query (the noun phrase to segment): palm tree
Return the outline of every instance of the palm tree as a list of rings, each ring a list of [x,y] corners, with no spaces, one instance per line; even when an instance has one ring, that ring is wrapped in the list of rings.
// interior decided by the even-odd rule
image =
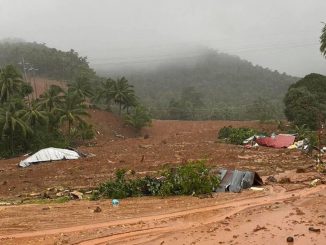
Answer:
[[[87,106],[83,103],[84,101],[76,94],[68,91],[64,96],[64,101],[61,107],[60,108],[56,108],[55,111],[58,112],[59,116],[59,122],[63,124],[66,120],[68,124],[68,132],[70,136],[71,134],[71,127],[77,122],[83,123],[85,122],[82,117],[85,116],[89,116],[89,115],[86,111]]]
[[[49,89],[44,93],[40,96],[39,101],[39,106],[40,104],[42,109],[46,109],[48,112],[52,113],[55,108],[59,107],[63,100],[63,89],[60,87],[55,85],[51,85]]]
[[[87,77],[85,76],[79,76],[74,82],[68,85],[69,90],[84,99],[89,98],[90,98],[93,96],[92,87]]]
[[[32,133],[32,130],[27,123],[23,120],[23,116],[26,112],[24,108],[20,109],[21,105],[21,101],[15,100],[11,100],[7,102],[0,108],[0,130],[1,138],[4,140],[8,139],[11,152],[14,154],[14,139],[20,132],[25,139],[27,135],[27,133]]]
[[[129,101],[133,100],[130,98],[135,97],[134,91],[132,85],[128,84],[128,80],[124,77],[120,78],[115,81],[114,80],[112,85],[113,92],[113,101],[117,104],[119,105],[119,114],[121,114],[121,112],[122,106],[128,104],[128,100]]]
[[[98,101],[103,100],[106,105],[107,105],[107,109],[110,110],[110,105],[114,95],[113,90],[113,85],[115,81],[110,78],[106,80],[101,82],[101,86],[97,93],[96,92],[97,96],[95,97],[95,101]]]
[[[127,111],[127,114],[129,114],[129,108],[132,107],[137,107],[138,103],[138,100],[135,94],[133,93],[129,95],[124,102],[123,110],[124,109],[128,110]]]
[[[37,123],[41,125],[47,124],[49,120],[48,113],[44,110],[42,110],[41,105],[36,102],[37,101],[33,101],[29,104],[31,105],[22,113],[22,120],[24,120],[26,122],[33,128]]]
[[[21,75],[18,73],[14,66],[10,65],[7,65],[4,69],[0,69],[0,103],[5,103],[3,102],[8,101],[13,94],[18,94],[21,89],[23,82]]]
[[[322,54],[326,57],[326,23],[324,23],[324,27],[323,27],[321,36],[320,37],[320,44],[321,42],[320,50]]]

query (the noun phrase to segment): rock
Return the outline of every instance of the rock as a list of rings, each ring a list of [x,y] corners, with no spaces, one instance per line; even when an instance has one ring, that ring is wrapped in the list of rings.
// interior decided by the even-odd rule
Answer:
[[[30,193],[29,196],[32,197],[39,197],[43,194],[41,193]]]
[[[65,196],[65,193],[63,192],[58,192],[57,191],[56,196],[59,197]]]
[[[146,139],[148,139],[149,138],[149,134],[145,134],[143,138]]]
[[[149,149],[153,146],[151,145],[145,145],[141,144],[140,143],[139,148]]]
[[[43,207],[42,210],[50,210],[50,207]]]
[[[264,226],[261,226],[257,225],[255,229],[252,231],[255,232],[262,230],[266,230],[268,229]]]
[[[305,169],[301,168],[297,168],[296,171],[296,173],[304,173],[307,171]]]
[[[305,214],[301,209],[297,208],[294,210],[296,210],[296,214],[299,215],[304,215]]]
[[[78,191],[73,191],[71,192],[70,193],[71,197],[74,199],[82,199],[83,197],[83,193],[82,193]]]
[[[61,186],[54,188],[55,193],[56,192],[60,192],[64,191],[65,188]]]
[[[291,183],[291,181],[289,177],[282,177],[279,182],[279,183],[283,184],[287,183]]]
[[[7,202],[0,202],[0,206],[4,206],[11,205],[11,203]]]
[[[309,227],[309,231],[316,232],[318,232],[318,234],[321,230],[319,228]]]
[[[102,210],[98,205],[93,211],[95,213],[100,213]]]
[[[49,199],[51,198],[50,195],[51,194],[47,191],[43,193],[42,194],[42,198]]]
[[[289,243],[293,243],[294,242],[294,238],[290,236],[288,237],[287,237],[286,241]]]
[[[277,181],[277,180],[274,176],[270,176],[268,177],[267,177],[266,181],[269,182],[271,182],[276,183]]]
[[[311,182],[309,185],[312,187],[314,187],[318,185],[322,184],[322,183],[321,179],[315,179],[312,181]]]
[[[93,192],[91,189],[90,191],[86,191],[85,194],[92,194]]]

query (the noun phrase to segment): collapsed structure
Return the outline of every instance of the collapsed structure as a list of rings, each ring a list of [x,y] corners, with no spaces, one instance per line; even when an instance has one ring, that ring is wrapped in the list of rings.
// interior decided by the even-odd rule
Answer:
[[[301,147],[303,143],[301,144],[295,144],[295,135],[289,134],[279,134],[277,135],[273,134],[269,137],[268,137],[260,135],[255,135],[243,141],[243,143],[246,147],[259,146],[257,145],[275,148],[288,148],[293,149],[295,145],[296,147],[295,148]]]
[[[256,139],[256,144],[257,142],[260,145],[275,148],[287,148],[293,144],[295,140],[295,136],[294,135],[286,134],[280,134],[278,135],[273,135],[270,137],[261,137]]]
[[[253,186],[259,186],[263,185],[263,182],[259,175],[255,172],[248,171],[232,170],[228,170],[224,169],[219,171],[219,176],[221,181],[220,186],[216,191],[217,192],[234,192],[238,193],[239,192],[243,189],[247,189]]]

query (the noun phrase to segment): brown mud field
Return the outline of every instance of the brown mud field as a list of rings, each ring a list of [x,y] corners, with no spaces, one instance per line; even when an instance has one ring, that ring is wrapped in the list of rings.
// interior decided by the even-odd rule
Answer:
[[[77,160],[52,162],[35,165],[24,169],[16,167],[23,156],[0,161],[0,244],[183,244],[287,244],[287,237],[291,236],[294,240],[293,244],[326,244],[326,196],[325,177],[314,170],[314,159],[296,150],[264,148],[248,149],[215,141],[218,130],[224,126],[247,126],[270,132],[277,130],[274,124],[261,124],[257,122],[211,121],[195,122],[173,121],[154,121],[152,127],[143,130],[139,135],[129,128],[124,127],[120,119],[109,113],[91,110],[92,121],[96,122],[96,139],[78,149],[96,156]],[[64,203],[19,204],[45,192],[50,188],[59,188],[73,190],[89,190],[111,177],[118,168],[134,169],[138,174],[149,174],[159,170],[164,166],[180,164],[192,159],[206,159],[209,165],[216,168],[245,169],[257,171],[264,179],[271,174],[278,180],[289,178],[287,182],[267,183],[262,191],[245,190],[240,193],[218,193],[209,198],[187,197],[152,197],[130,198],[122,200],[118,207],[112,207],[111,200],[90,201],[86,200],[75,200]],[[322,180],[320,185],[311,188],[308,183],[317,178]],[[94,212],[99,207],[100,212]]]

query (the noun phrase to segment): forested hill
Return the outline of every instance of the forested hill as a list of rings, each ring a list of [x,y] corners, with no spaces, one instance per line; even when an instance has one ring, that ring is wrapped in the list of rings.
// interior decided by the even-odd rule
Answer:
[[[172,59],[152,66],[129,69],[123,64],[119,67],[119,72],[106,69],[97,72],[102,76],[115,78],[125,76],[134,86],[138,97],[151,111],[155,118],[192,120],[203,119],[270,119],[283,117],[283,99],[288,87],[299,79],[255,65],[238,57],[206,49],[196,50],[198,55],[186,58]],[[100,79],[90,67],[86,57],[81,57],[74,49],[66,52],[51,48],[43,44],[10,40],[12,41],[0,41],[0,68],[11,63],[22,71],[22,58],[26,62],[25,67],[28,73],[37,73],[32,75],[62,80],[73,81],[79,76],[87,76],[89,81],[94,81],[94,87],[98,87]]]
[[[184,60],[181,59],[172,63],[160,65],[154,69],[145,72],[137,71],[130,72],[127,77],[135,87],[137,93],[146,104],[151,107],[154,115],[164,118],[181,119],[202,119],[207,118],[230,119],[248,119],[260,117],[254,107],[260,104],[261,108],[257,108],[263,111],[268,108],[270,115],[263,115],[263,117],[281,117],[283,114],[283,98],[289,86],[298,80],[298,78],[264,68],[260,66],[255,66],[251,63],[236,56],[220,53],[213,50],[202,50],[198,56]],[[193,108],[187,108],[186,103],[191,104],[190,98],[185,102],[187,95],[194,93],[194,97],[199,94],[201,106],[189,105]],[[171,110],[179,111],[192,110],[192,115],[189,114],[179,117],[172,114]]]
[[[65,52],[54,48],[50,48],[43,44],[13,40],[4,40],[0,42],[0,67],[10,64],[14,65],[22,71],[22,61],[24,58],[26,71],[33,71],[32,67],[37,76],[41,76],[49,78],[64,80],[71,80],[81,75],[86,75],[91,77],[95,75],[95,73],[89,66],[86,57],[81,57],[76,51],[72,50]]]

